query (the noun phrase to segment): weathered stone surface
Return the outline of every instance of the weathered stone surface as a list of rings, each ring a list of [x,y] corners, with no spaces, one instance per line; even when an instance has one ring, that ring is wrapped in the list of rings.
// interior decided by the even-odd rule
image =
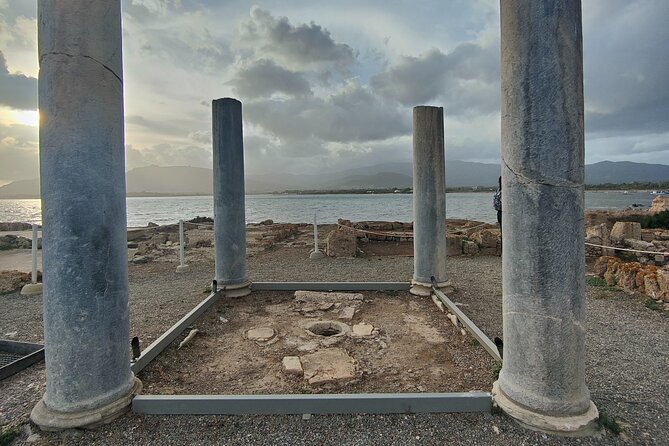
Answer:
[[[644,283],[644,287],[643,287],[645,294],[655,299],[663,299],[663,293],[660,289],[659,284],[657,279],[658,277],[657,273],[651,273],[643,276]]]
[[[273,328],[269,327],[261,327],[257,328],[254,328],[247,331],[246,334],[247,339],[258,342],[266,342],[272,339],[276,336],[276,332]]]
[[[297,290],[294,294],[296,302],[313,302],[317,303],[326,302],[339,302],[362,301],[364,297],[362,293],[329,292],[311,291],[303,290]]]
[[[650,208],[648,212],[651,214],[655,214],[662,211],[669,210],[669,196],[663,195],[657,195],[653,200]]]
[[[368,337],[373,335],[374,328],[371,324],[363,323],[353,325],[351,335],[355,337]]]
[[[596,421],[597,415],[585,382],[585,286],[584,203],[584,128],[582,23],[580,1],[534,2],[516,0],[500,1],[501,18],[502,162],[502,204],[504,209],[503,296],[504,365],[495,386],[495,400],[502,410],[524,423],[539,429],[553,431],[567,430],[570,422],[588,412],[584,425]],[[533,415],[551,414],[551,421],[540,424]],[[580,433],[583,425],[579,423],[566,434]]]
[[[31,282],[31,274],[22,272],[15,270],[10,271],[4,271],[0,272],[0,294],[4,294],[13,292],[19,290],[24,285]]]
[[[468,255],[477,255],[479,252],[479,246],[474,242],[468,240],[464,240],[463,243],[463,254]]]
[[[660,291],[660,298],[664,300],[665,302],[669,302],[669,270],[663,269],[659,269],[656,274],[656,280],[658,284],[658,287]]]
[[[619,258],[611,256],[600,256],[595,262],[593,269],[594,274],[600,277],[604,277],[604,275],[608,268],[610,262],[619,262],[620,260]]]
[[[624,245],[633,249],[643,251],[655,251],[656,249],[654,243],[647,242],[637,239],[624,239]]]
[[[225,285],[232,285],[240,287],[234,294],[240,296],[250,293],[246,268],[245,186],[244,181],[244,156],[241,101],[231,98],[224,98],[212,101],[212,118],[214,198],[215,277],[220,288]]]
[[[500,231],[497,229],[485,229],[475,233],[470,236],[471,240],[478,244],[480,248],[497,248],[499,243],[500,237]]]
[[[461,235],[447,235],[446,240],[446,256],[457,256],[462,255],[463,251],[463,242],[465,237]]]
[[[425,284],[429,284],[433,276],[438,284],[445,284],[448,280],[446,269],[446,256],[445,185],[444,130],[442,107],[418,106],[413,108],[413,177],[414,247],[414,268],[413,283],[410,293],[420,295],[425,294]]]
[[[338,318],[344,320],[352,320],[354,316],[355,312],[355,308],[353,307],[348,306],[341,309],[339,316],[338,317]]]
[[[84,0],[70,0],[66,2],[41,2],[38,22],[40,73],[39,91],[40,129],[40,171],[43,231],[44,290],[43,295],[46,378],[46,393],[31,414],[32,421],[44,428],[60,429],[107,421],[125,410],[140,385],[130,371],[126,215],[123,117],[123,83],[120,2],[91,2]]]
[[[283,358],[282,363],[283,372],[289,375],[293,375],[302,376],[304,372],[303,369],[302,364],[298,356],[287,356]]]
[[[30,249],[32,244],[30,239],[21,236],[17,236],[12,234],[8,234],[6,235],[0,235],[0,251],[6,250],[17,249]]]
[[[33,226],[29,223],[19,222],[0,222],[0,231],[21,231],[30,230]]]
[[[353,380],[357,377],[355,360],[344,350],[339,348],[328,348],[309,354],[300,357],[304,372],[304,377],[308,380],[309,384],[316,385]]]
[[[357,238],[354,232],[348,230],[336,229],[329,233],[326,240],[326,255],[333,257],[355,257],[357,250]]]
[[[634,222],[628,222],[620,221],[615,223],[611,231],[610,236],[611,241],[615,243],[622,243],[626,239],[632,239],[641,240],[641,228],[640,223]]]

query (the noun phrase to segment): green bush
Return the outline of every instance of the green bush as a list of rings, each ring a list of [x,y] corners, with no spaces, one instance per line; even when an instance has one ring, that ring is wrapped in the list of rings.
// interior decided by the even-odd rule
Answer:
[[[640,223],[642,228],[656,228],[669,229],[669,210],[665,210],[655,214],[642,217]]]

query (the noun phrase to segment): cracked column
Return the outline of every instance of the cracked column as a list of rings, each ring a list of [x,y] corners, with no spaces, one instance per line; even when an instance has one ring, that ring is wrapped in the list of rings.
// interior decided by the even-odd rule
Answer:
[[[250,283],[247,277],[246,268],[245,200],[243,135],[242,126],[242,103],[229,97],[212,101],[214,204],[215,259],[215,278],[219,289],[224,289],[227,296],[240,297],[250,293]]]
[[[444,127],[442,107],[418,106],[413,108],[413,202],[414,224],[414,275],[410,292],[415,295],[431,296],[431,277],[434,276],[439,287],[448,292],[452,289],[446,275],[445,201]]]
[[[31,413],[31,419],[45,431],[96,425],[110,421],[125,411],[141,385],[130,371],[123,116],[123,94],[121,48],[121,19],[120,0],[93,2],[86,0],[40,0],[38,4],[39,50],[40,165],[43,229],[43,309],[46,365],[46,393]]]
[[[499,379],[493,386],[494,401],[508,414],[527,427],[561,435],[582,435],[590,433],[598,414],[585,383],[585,265],[583,216],[584,202],[584,148],[581,3],[577,0],[501,0],[502,92],[503,268],[503,304],[504,360]]]

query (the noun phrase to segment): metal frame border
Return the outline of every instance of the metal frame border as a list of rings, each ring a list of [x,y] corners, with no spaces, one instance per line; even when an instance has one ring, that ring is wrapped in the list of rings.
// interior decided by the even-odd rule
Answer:
[[[0,368],[0,380],[4,380],[6,378],[15,374],[44,359],[44,346],[40,344],[1,339],[0,340],[0,348],[12,351],[17,354],[22,354],[24,356]]]
[[[213,395],[136,395],[132,403],[132,410],[137,413],[160,415],[239,415],[246,414],[269,415],[296,414],[344,414],[365,413],[369,414],[414,413],[491,412],[493,396],[488,392],[473,392],[431,393],[323,394]],[[411,283],[405,282],[258,282],[250,284],[253,291],[294,291],[299,290],[322,291],[408,291]],[[178,336],[226,293],[225,289],[217,289],[215,283],[212,293],[151,344],[131,366],[131,370],[136,374],[142,370],[175,340]],[[440,291],[436,288],[435,294],[460,320],[467,329],[495,359],[501,360],[496,347],[461,310]]]
[[[268,415],[309,414],[354,414],[358,413],[375,414],[402,413],[442,413],[465,412],[490,412],[492,405],[492,395],[487,392],[464,392],[460,393],[404,393],[354,394],[285,394],[263,395],[137,395],[132,402],[132,410],[137,413],[159,415],[238,415],[245,414]]]

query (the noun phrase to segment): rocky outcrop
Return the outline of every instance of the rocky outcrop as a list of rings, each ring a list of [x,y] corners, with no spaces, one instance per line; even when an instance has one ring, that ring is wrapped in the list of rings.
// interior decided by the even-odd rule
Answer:
[[[15,249],[30,249],[32,245],[32,241],[25,237],[10,234],[6,235],[0,235],[0,251]],[[41,239],[38,243],[39,248],[41,244]]]
[[[642,293],[656,300],[661,300],[665,302],[669,302],[669,269],[664,268],[660,268],[654,265],[643,264],[638,262],[626,262],[614,256],[602,256],[596,260],[594,267],[594,273],[605,280],[608,286],[617,286],[629,293]]]
[[[5,271],[0,272],[0,294],[6,294],[18,291],[26,284],[31,282],[31,273],[26,273],[15,270]],[[37,279],[41,282],[41,273],[38,271]]]
[[[669,210],[669,196],[663,195],[657,195],[653,200],[650,208],[648,212],[650,214],[655,214],[664,211]]]
[[[326,242],[326,255],[333,257],[354,257],[357,252],[357,238],[355,232],[345,229],[340,228],[332,231],[328,234]]]
[[[23,231],[32,229],[32,225],[28,223],[18,222],[0,222],[0,232],[9,231]]]

